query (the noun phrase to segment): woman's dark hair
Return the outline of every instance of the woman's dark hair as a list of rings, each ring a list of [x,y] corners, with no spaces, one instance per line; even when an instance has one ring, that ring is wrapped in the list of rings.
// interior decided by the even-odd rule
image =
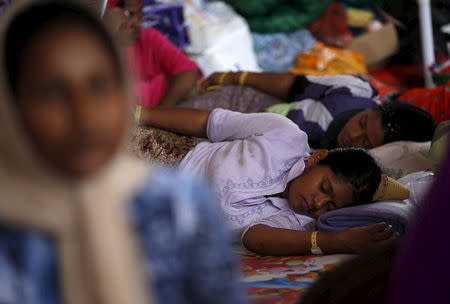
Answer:
[[[384,143],[387,143],[401,140],[422,142],[431,140],[433,136],[436,126],[435,120],[430,113],[410,103],[397,100],[393,100],[384,103],[376,108],[382,114],[382,124],[385,131]]]
[[[329,167],[337,177],[348,183],[352,186],[354,191],[353,194],[355,204],[362,204],[371,202],[373,196],[381,181],[382,172],[380,167],[372,156],[364,150],[360,148],[338,148],[329,151],[328,155],[317,164],[321,165],[325,165]]]
[[[52,0],[42,1],[38,1],[26,8],[14,17],[6,32],[4,44],[5,48],[4,66],[6,66],[7,76],[10,86],[14,94],[16,93],[21,65],[24,52],[33,37],[51,28],[73,26],[83,26],[89,28],[94,33],[110,52],[110,55],[114,62],[117,69],[118,75],[122,75],[119,70],[120,62],[119,55],[110,36],[103,26],[102,21],[92,13],[86,7],[72,2]]]

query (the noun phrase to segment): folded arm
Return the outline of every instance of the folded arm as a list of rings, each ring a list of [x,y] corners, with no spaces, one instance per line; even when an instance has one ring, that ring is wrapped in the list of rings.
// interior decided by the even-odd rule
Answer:
[[[207,128],[208,119],[211,111],[207,110],[176,108],[170,108],[158,107],[156,108],[144,108],[142,111],[141,123],[143,124],[173,132],[191,136],[202,137],[206,138],[207,136],[206,132]]]
[[[280,138],[282,134],[286,134],[290,130],[294,131],[292,136],[299,137],[298,142],[302,139],[306,139],[306,135],[298,129],[296,125],[286,118],[276,114],[268,113],[244,114],[227,110],[217,109],[213,111],[205,110],[181,108],[144,108],[142,114],[141,121],[143,124],[186,135],[209,138],[213,142],[243,139],[256,135],[262,135]]]
[[[257,224],[246,231],[242,238],[243,245],[249,250],[260,254],[269,255],[306,255],[311,254],[311,231],[299,231],[280,228],[276,228],[261,224]],[[372,244],[379,243],[389,243],[394,241],[398,238],[398,234],[394,233],[390,227],[383,223],[373,225],[348,229],[340,232],[319,232],[317,236],[318,245],[322,250],[324,254],[349,253],[354,253]]]
[[[271,73],[267,72],[261,73],[257,73],[249,72],[245,75],[242,74],[245,72],[230,72],[225,74],[223,73],[215,73],[210,76],[200,84],[200,91],[205,92],[209,86],[224,85],[242,85],[249,86],[281,99],[286,100],[288,96],[296,75],[285,73]]]

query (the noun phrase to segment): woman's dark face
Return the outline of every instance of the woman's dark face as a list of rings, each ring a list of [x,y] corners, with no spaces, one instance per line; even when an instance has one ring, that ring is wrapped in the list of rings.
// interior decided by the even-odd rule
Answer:
[[[93,174],[106,164],[117,150],[126,131],[127,121],[125,96],[119,70],[111,52],[87,26],[67,25],[58,28],[54,27],[42,30],[29,41],[21,56],[16,89],[16,97],[19,110],[25,129],[38,155],[49,165],[66,175],[77,178]]]
[[[381,146],[384,142],[385,131],[382,125],[382,117],[380,112],[374,109],[367,109],[360,112],[354,116],[346,123],[337,137],[337,143],[339,147],[359,147],[369,149]]]

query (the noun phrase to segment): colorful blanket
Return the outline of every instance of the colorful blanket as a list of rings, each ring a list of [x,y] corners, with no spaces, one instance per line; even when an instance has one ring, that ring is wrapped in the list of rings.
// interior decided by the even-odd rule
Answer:
[[[301,297],[318,277],[319,274],[332,268],[337,264],[351,257],[353,255],[339,254],[334,255],[300,256],[288,256],[284,257],[260,256],[250,253],[240,247],[234,249],[241,256],[241,281],[246,289],[250,303],[257,304],[293,304],[298,302]]]

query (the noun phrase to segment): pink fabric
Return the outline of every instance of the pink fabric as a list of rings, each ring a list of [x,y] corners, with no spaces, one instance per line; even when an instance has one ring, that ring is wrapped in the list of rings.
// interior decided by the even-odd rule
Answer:
[[[168,79],[174,75],[185,71],[198,69],[197,65],[178,49],[166,38],[159,32],[152,28],[147,28],[142,30],[138,41],[133,45],[126,49],[132,70],[138,82],[139,102],[141,106],[148,107],[153,107],[159,104],[168,89]]]
[[[106,9],[108,9],[116,7],[118,2],[120,1],[117,0],[108,0]]]

